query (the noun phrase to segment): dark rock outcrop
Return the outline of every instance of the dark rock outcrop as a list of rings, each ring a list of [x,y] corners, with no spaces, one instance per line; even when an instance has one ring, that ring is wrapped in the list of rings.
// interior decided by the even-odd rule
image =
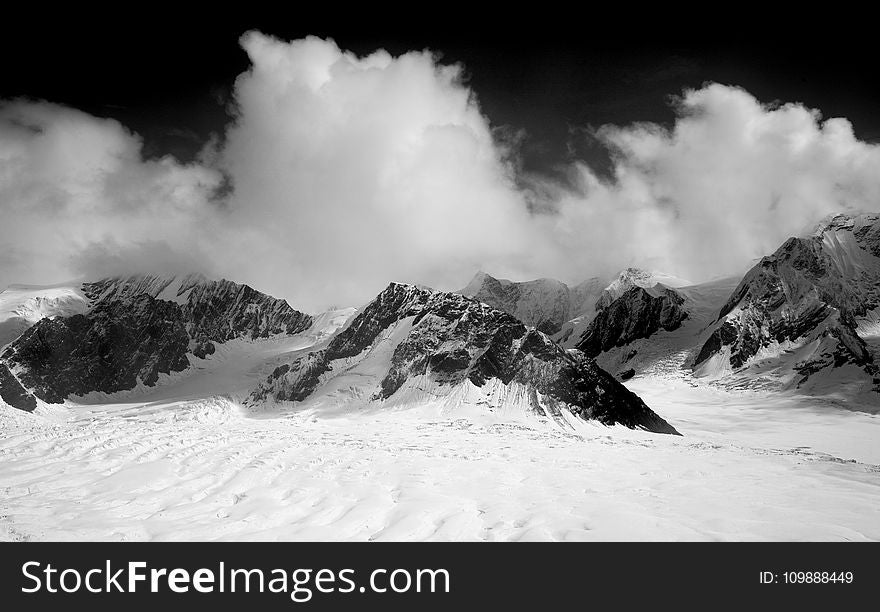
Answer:
[[[816,342],[818,347],[814,354],[794,367],[803,375],[802,382],[815,372],[849,363],[862,367],[871,376],[877,371],[865,341],[857,334],[857,318],[880,306],[880,220],[877,215],[836,215],[821,223],[812,236],[788,239],[773,255],[764,258],[747,273],[720,311],[717,320],[694,360],[695,369],[722,350],[729,349],[729,365],[735,370],[746,365],[764,348],[774,344]]]
[[[183,310],[187,323],[187,330],[193,338],[202,335],[212,341],[220,343],[239,337],[262,338],[277,334],[293,335],[307,329],[312,323],[311,317],[290,307],[285,300],[277,299],[257,291],[247,285],[240,285],[227,280],[198,283],[191,290]]]
[[[632,367],[628,369],[623,371],[618,374],[619,380],[628,380],[634,377],[636,372]]]
[[[335,363],[373,351],[383,342],[390,342],[387,334],[395,324],[410,326],[393,332],[404,334],[395,343],[388,367],[372,399],[378,401],[390,398],[408,381],[423,376],[439,387],[463,384],[467,381],[480,388],[493,378],[505,385],[519,383],[530,390],[533,410],[549,404],[554,411],[564,407],[580,418],[597,420],[608,425],[619,423],[632,428],[641,428],[660,433],[677,433],[674,428],[648,408],[641,400],[588,358],[562,349],[545,334],[526,325],[512,316],[478,301],[455,294],[432,291],[412,286],[392,283],[321,351],[311,353],[279,368],[251,394],[250,402],[258,402],[270,397],[277,400],[304,401],[320,386],[324,374],[332,373]]]
[[[27,412],[31,412],[36,408],[37,404],[36,399],[25,389],[24,389],[5,363],[0,362],[0,398],[8,405]]]
[[[0,362],[16,368],[19,377],[4,377],[4,394],[14,397],[16,385],[22,386],[25,393],[51,403],[63,402],[69,395],[84,395],[93,391],[110,393],[133,389],[139,381],[148,386],[155,385],[160,373],[180,372],[190,366],[187,353],[203,359],[216,352],[216,345],[237,338],[261,338],[276,334],[296,334],[310,327],[313,318],[291,308],[286,302],[226,280],[210,281],[201,276],[169,277],[143,275],[82,284],[82,288],[90,303],[90,309],[84,314],[43,319],[25,332],[4,350]]]
[[[600,310],[575,347],[590,357],[594,357],[612,348],[626,345],[635,340],[649,337],[660,330],[672,331],[678,328],[688,315],[683,307],[684,298],[674,290],[658,285],[651,289],[634,286]]]
[[[180,306],[142,294],[129,300],[102,302],[88,314],[42,320],[28,330],[2,353],[3,360],[18,367],[20,382],[38,397],[49,403],[59,403],[72,394],[83,395],[92,391],[113,392],[135,388],[138,378],[146,385],[154,385],[160,373],[180,372],[190,365],[186,357],[189,342]]]
[[[287,302],[257,291],[249,286],[226,280],[209,280],[200,275],[190,275],[183,277],[169,277],[143,275],[124,278],[111,278],[83,285],[84,292],[94,303],[123,300],[143,294],[165,301],[175,301],[181,305],[189,335],[203,344],[207,342],[222,343],[238,337],[249,337],[253,339],[278,334],[296,334],[308,328],[312,322],[311,317],[290,307]],[[209,349],[205,353],[214,352]]]

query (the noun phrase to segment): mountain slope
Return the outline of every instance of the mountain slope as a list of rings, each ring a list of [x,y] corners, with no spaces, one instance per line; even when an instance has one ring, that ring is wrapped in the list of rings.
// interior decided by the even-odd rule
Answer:
[[[602,289],[603,281],[597,278],[586,281],[578,285],[571,287],[557,280],[546,278],[523,282],[515,282],[504,279],[497,279],[483,272],[478,272],[467,286],[457,293],[477,300],[509,314],[544,333],[553,336],[560,333],[566,324],[574,318],[586,314],[592,315],[594,302]]]
[[[134,388],[139,378],[146,385],[154,385],[160,373],[181,372],[189,366],[186,356],[189,343],[180,306],[172,302],[157,300],[145,293],[126,300],[111,300],[102,302],[88,314],[45,319],[29,329],[2,354],[3,361],[16,367],[18,381],[36,396],[49,403],[61,403],[69,395],[83,395],[92,391],[111,392]]]
[[[878,387],[877,368],[871,347],[862,335],[868,338],[880,304],[880,218],[876,215],[835,215],[820,224],[811,236],[788,239],[773,255],[764,258],[748,272],[722,308],[695,360],[694,369],[698,375],[761,375],[775,379],[781,385],[817,391],[845,378],[863,391]]]
[[[312,318],[291,308],[286,302],[256,291],[250,287],[225,280],[213,281],[198,275],[175,277],[141,275],[82,284],[81,294],[87,302],[81,312],[68,316],[60,315],[41,319],[5,348],[0,357],[4,370],[0,385],[4,397],[15,398],[19,407],[32,405],[28,394],[50,403],[59,403],[71,395],[82,395],[95,391],[109,393],[133,389],[139,382],[150,387],[157,382],[159,375],[183,371],[190,366],[189,354],[202,359],[216,352],[216,345],[237,338],[263,338],[278,334],[294,335],[311,327]],[[25,399],[21,399],[19,387],[25,390]]]
[[[659,284],[668,288],[677,288],[692,285],[689,281],[663,273],[630,267],[623,270],[601,293],[594,306],[597,311],[601,310],[634,288],[652,289]]]
[[[479,402],[492,410],[507,410],[512,405],[564,423],[569,414],[585,420],[594,419],[606,425],[617,424],[663,433],[678,433],[593,361],[565,351],[546,336],[508,314],[480,302],[458,295],[393,283],[370,303],[322,351],[316,351],[279,367],[252,393],[249,403],[258,404],[268,399],[318,404],[325,397],[334,408],[346,403],[401,405],[413,398],[451,399],[451,403]]]
[[[659,285],[650,289],[634,286],[604,306],[595,317],[575,347],[590,357],[595,357],[601,353],[616,347],[622,347],[640,338],[648,338],[659,330],[674,331],[689,315],[683,307],[686,299],[673,290]]]
[[[12,285],[0,292],[0,348],[16,339],[28,328],[43,318],[62,315],[67,316],[84,313],[88,310],[88,299],[78,285],[74,284],[45,286]]]

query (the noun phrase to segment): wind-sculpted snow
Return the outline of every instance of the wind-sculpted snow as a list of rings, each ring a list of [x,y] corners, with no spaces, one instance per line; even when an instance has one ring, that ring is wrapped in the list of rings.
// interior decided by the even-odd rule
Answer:
[[[869,381],[878,372],[871,351],[857,330],[861,320],[880,304],[880,217],[873,215],[850,216],[836,215],[821,223],[813,235],[801,238],[790,238],[772,255],[764,258],[748,272],[721,310],[717,320],[693,363],[699,372],[726,366],[733,370],[748,366],[763,357],[777,357],[787,354],[798,355],[792,368],[798,375],[793,382],[801,386],[815,373],[848,365],[862,370],[869,384],[877,385],[880,380]]]
[[[48,316],[39,320],[6,348],[0,356],[0,390],[8,404],[30,411],[35,397],[50,403],[60,403],[72,395],[83,395],[94,392],[112,393],[134,389],[139,384],[153,386],[161,375],[184,371],[190,366],[188,354],[203,358],[216,352],[216,345],[238,338],[255,339],[281,334],[294,335],[309,329],[313,318],[291,308],[286,302],[226,280],[210,281],[199,275],[176,277],[141,275],[82,284],[82,294],[90,306],[74,316]]]
[[[674,290],[659,285],[651,289],[634,286],[602,308],[590,324],[576,347],[590,357],[594,357],[605,351],[626,345],[638,339],[648,338],[660,330],[672,331],[678,328],[688,315],[683,306],[685,299]]]
[[[529,407],[537,414],[559,419],[564,410],[584,420],[596,420],[607,425],[617,424],[663,433],[677,433],[674,428],[650,410],[642,401],[589,359],[561,348],[543,333],[526,325],[512,316],[478,301],[458,295],[392,283],[323,349],[280,366],[252,393],[250,401],[256,404],[267,399],[305,401],[332,384],[335,376],[342,377],[357,369],[374,374],[374,384],[368,388],[368,401],[377,402],[396,399],[398,394],[412,389],[417,380],[426,384],[418,389],[440,395],[462,385],[482,388],[492,380],[507,386],[515,385],[527,390]]]

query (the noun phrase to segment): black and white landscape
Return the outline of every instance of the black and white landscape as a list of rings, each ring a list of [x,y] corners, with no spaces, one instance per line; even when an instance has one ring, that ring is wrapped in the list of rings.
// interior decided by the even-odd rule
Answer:
[[[248,65],[230,74],[213,110],[219,123],[173,133],[95,106],[40,92],[3,91],[0,117],[0,540],[878,540],[880,535],[880,148],[848,118],[828,117],[802,98],[813,91],[782,88],[763,100],[739,84],[711,81],[726,64],[667,52],[619,61],[579,46],[536,55],[545,72],[576,57],[626,77],[621,86],[600,79],[553,102],[537,91],[552,80],[526,75],[518,98],[498,83],[510,70],[494,48],[450,58],[420,46],[408,50],[322,36],[274,36],[251,29],[238,40]],[[191,77],[171,73],[163,94],[171,100]],[[532,104],[542,119],[526,124],[516,100]],[[554,135],[543,117],[559,112],[564,136]],[[477,69],[498,62],[498,79],[481,81]],[[589,101],[596,120],[573,111]]]

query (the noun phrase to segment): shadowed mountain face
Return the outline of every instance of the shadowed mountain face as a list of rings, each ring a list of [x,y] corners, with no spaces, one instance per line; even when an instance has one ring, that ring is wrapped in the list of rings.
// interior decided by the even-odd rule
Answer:
[[[417,388],[419,392],[442,396],[463,385],[479,388],[498,383],[508,389],[516,388],[526,394],[529,408],[539,414],[561,419],[563,411],[585,420],[594,419],[606,425],[617,424],[663,433],[677,433],[674,428],[648,408],[644,403],[591,360],[564,350],[543,333],[529,327],[509,314],[463,296],[392,283],[333,339],[326,348],[279,367],[250,397],[253,404],[267,399],[305,401],[332,384],[335,376],[343,376],[357,366],[375,374],[375,384],[367,389],[369,402],[392,400]]]
[[[683,297],[668,287],[681,287],[689,282],[666,274],[628,267],[611,281],[594,278],[572,287],[550,278],[518,283],[496,279],[484,273],[478,273],[465,289],[459,292],[510,314],[550,336],[568,348],[579,348],[592,357],[617,346],[622,346],[636,339],[646,338],[661,329],[674,330],[686,316]]]
[[[689,316],[683,307],[685,301],[683,297],[673,290],[658,285],[650,290],[636,285],[610,302],[599,311],[576,346],[580,350],[590,357],[594,357],[605,351],[626,345],[638,339],[648,338],[659,330],[674,331]]]
[[[7,404],[15,408],[28,412],[32,412],[37,406],[36,400],[19,382],[4,362],[0,362],[0,398]]]
[[[162,300],[180,303],[188,335],[203,341],[222,343],[238,337],[249,337],[253,339],[282,333],[295,334],[311,326],[311,317],[293,309],[286,302],[255,290],[249,286],[225,280],[209,280],[199,274],[180,277],[146,276],[109,279],[83,285],[84,292],[94,302],[119,301],[143,294]]]
[[[788,239],[773,255],[764,258],[748,272],[721,310],[718,319],[693,363],[697,369],[728,367],[735,370],[748,365],[758,358],[794,354],[798,357],[792,368],[798,373],[797,384],[803,384],[814,374],[847,365],[861,369],[868,377],[876,375],[877,368],[868,342],[876,335],[876,330],[868,329],[880,306],[880,217],[873,215],[850,216],[836,215],[823,222],[812,236]]]
[[[146,385],[154,385],[159,374],[183,371],[190,365],[186,357],[189,342],[179,304],[157,300],[144,293],[125,301],[115,300],[99,303],[90,314],[43,320],[29,329],[3,353],[2,358],[17,368],[19,381],[35,395],[48,403],[61,403],[69,394],[82,395],[92,391],[111,392],[134,388],[139,378]]]
[[[59,403],[71,395],[83,395],[95,391],[110,393],[135,388],[139,381],[148,386],[155,385],[159,375],[183,371],[191,365],[187,354],[202,358],[215,352],[215,345],[236,338],[255,338],[278,334],[296,334],[308,328],[312,321],[310,317],[291,308],[286,302],[226,280],[213,281],[193,275],[184,277],[139,276],[104,280],[82,285],[82,291],[89,301],[89,308],[83,315],[44,317],[7,346],[0,358],[3,369],[0,379],[0,388],[5,402],[23,409],[32,409],[36,397],[50,403]]]

